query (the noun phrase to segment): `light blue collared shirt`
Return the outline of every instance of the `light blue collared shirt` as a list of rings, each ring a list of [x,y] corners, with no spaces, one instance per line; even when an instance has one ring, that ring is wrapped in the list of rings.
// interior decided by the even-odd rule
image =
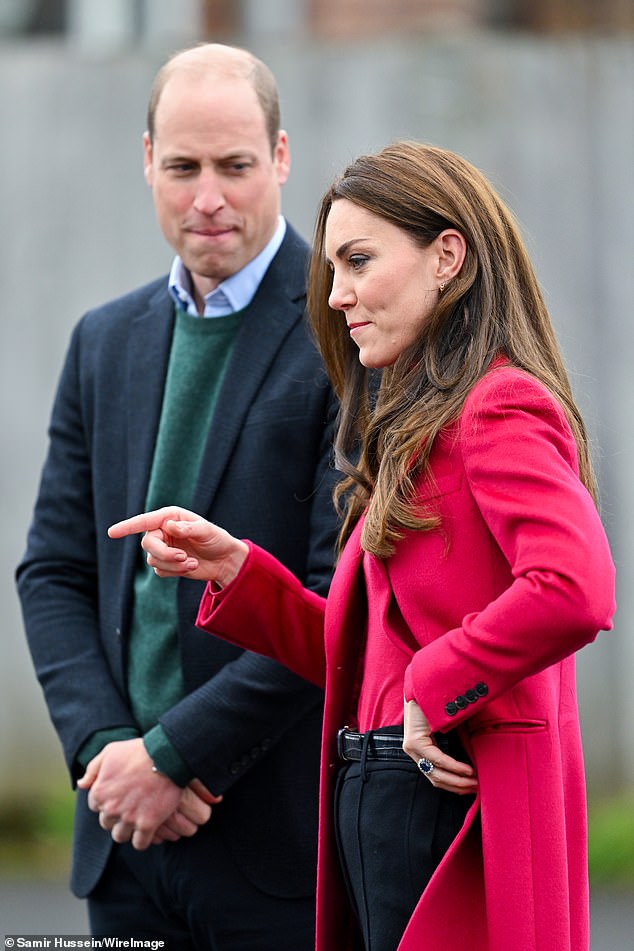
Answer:
[[[174,258],[169,277],[169,290],[176,304],[192,316],[221,317],[241,310],[248,306],[256,292],[264,275],[281,244],[286,232],[286,220],[280,215],[277,228],[273,236],[263,250],[252,260],[240,270],[219,284],[215,289],[205,296],[204,314],[200,315],[191,292],[191,278],[189,272],[178,255]]]

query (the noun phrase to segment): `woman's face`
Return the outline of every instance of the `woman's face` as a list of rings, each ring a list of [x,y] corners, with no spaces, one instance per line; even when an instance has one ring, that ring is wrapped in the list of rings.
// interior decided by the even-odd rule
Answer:
[[[327,219],[325,235],[325,252],[333,272],[333,283],[329,301],[331,308],[343,312],[352,338],[359,348],[359,360],[365,367],[377,368],[389,366],[418,338],[422,327],[437,302],[442,278],[438,276],[439,256],[435,241],[426,248],[420,248],[404,230],[346,199],[338,199],[333,203]]]

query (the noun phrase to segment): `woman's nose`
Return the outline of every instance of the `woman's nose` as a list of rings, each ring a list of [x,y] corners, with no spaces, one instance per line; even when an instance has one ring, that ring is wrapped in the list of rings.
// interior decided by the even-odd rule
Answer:
[[[336,310],[344,311],[350,308],[355,303],[355,297],[351,287],[345,287],[342,281],[334,276],[332,286],[328,302],[331,309]]]

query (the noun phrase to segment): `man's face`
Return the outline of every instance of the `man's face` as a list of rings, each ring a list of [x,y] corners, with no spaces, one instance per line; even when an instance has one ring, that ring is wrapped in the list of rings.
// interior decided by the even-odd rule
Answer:
[[[221,76],[208,72],[182,70],[171,76],[163,89],[156,112],[154,141],[144,138],[146,180],[152,189],[157,217],[164,236],[180,256],[192,275],[195,291],[202,297],[249,262],[262,250],[274,233],[280,210],[280,188],[288,177],[290,158],[285,133],[280,133],[273,154],[263,112],[254,90],[246,79]]]

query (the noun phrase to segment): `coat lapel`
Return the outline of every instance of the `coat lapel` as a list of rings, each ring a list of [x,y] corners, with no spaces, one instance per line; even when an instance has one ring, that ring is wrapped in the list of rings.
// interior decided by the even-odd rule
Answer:
[[[365,634],[367,617],[367,602],[362,574],[363,556],[360,540],[363,522],[363,518],[358,522],[346,544],[336,568],[327,599],[325,625],[327,665],[332,669],[348,671],[348,676],[354,676],[360,641]]]

